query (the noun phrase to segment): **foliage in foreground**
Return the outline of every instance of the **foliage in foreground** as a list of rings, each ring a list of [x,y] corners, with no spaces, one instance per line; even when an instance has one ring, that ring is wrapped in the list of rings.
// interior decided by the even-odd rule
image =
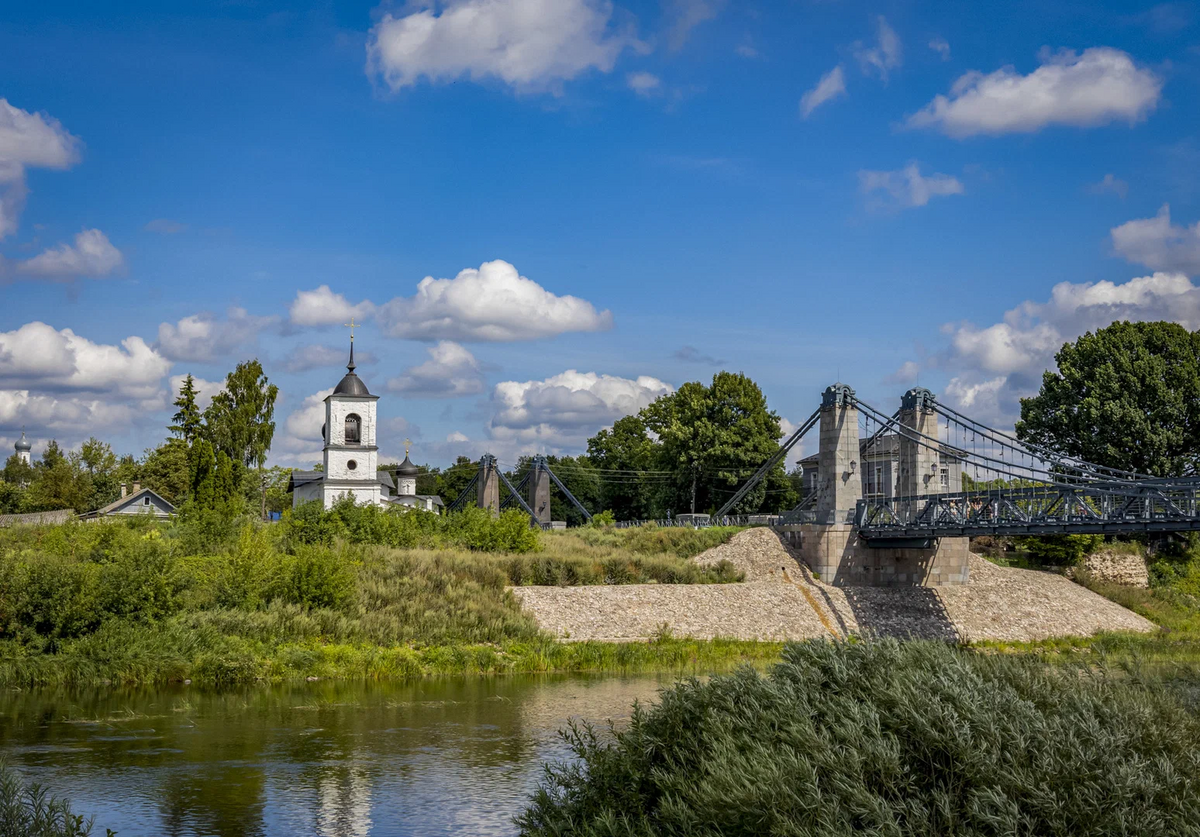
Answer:
[[[93,821],[72,813],[69,801],[52,797],[41,786],[34,784],[26,786],[18,775],[0,759],[0,837],[84,837],[92,833]]]
[[[1024,658],[986,656],[935,643],[870,642],[789,644],[780,663],[765,676],[749,669],[703,682],[691,680],[664,692],[658,707],[636,709],[628,729],[605,741],[590,728],[574,728],[566,735],[579,761],[548,767],[545,783],[518,821],[523,835],[792,835],[1191,835],[1200,834],[1200,723],[1164,693],[1081,668],[1046,667]]]

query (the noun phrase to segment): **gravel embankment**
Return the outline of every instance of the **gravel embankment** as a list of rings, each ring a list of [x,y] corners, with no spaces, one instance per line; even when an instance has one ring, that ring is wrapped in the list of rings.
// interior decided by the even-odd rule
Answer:
[[[816,581],[782,540],[769,528],[753,528],[737,534],[728,542],[693,559],[704,565],[727,559],[746,575],[745,583],[698,585],[596,585],[576,587],[516,587],[515,594],[543,628],[565,639],[630,641],[649,638],[665,624],[677,635],[701,638],[799,639],[833,635],[872,634],[972,641],[989,640],[1027,641],[1057,636],[1083,636],[1110,630],[1153,631],[1151,622],[1064,578],[1050,573],[1002,568],[973,555],[969,585],[928,588],[835,587]]]

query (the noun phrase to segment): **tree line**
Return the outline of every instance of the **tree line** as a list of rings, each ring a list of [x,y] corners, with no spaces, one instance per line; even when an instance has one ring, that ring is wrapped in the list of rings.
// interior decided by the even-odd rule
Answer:
[[[268,380],[258,360],[241,362],[226,376],[225,387],[200,411],[194,379],[189,374],[182,384],[166,441],[136,457],[129,453],[118,457],[109,444],[91,436],[77,451],[66,452],[52,439],[38,462],[27,465],[14,454],[9,457],[0,476],[0,513],[20,513],[64,509],[82,512],[102,508],[120,498],[120,485],[138,483],[177,505],[190,501],[199,508],[237,512],[257,506],[261,514],[286,507],[288,468],[265,468],[275,428],[273,417],[278,388]]]

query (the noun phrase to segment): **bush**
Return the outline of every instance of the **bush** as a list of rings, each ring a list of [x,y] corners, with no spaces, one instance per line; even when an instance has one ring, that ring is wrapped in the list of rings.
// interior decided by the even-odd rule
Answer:
[[[93,821],[72,813],[68,800],[51,797],[39,784],[24,785],[19,776],[0,759],[0,836],[5,837],[85,837],[93,831]]]
[[[1080,564],[1085,557],[1098,549],[1103,543],[1103,535],[1047,535],[1043,536],[1016,538],[1017,545],[1026,550],[1034,563],[1044,566],[1074,566]]]
[[[544,783],[518,821],[523,835],[725,835],[1006,835],[1195,835],[1200,833],[1199,722],[1167,696],[1129,681],[1073,669],[1052,669],[1025,659],[980,655],[935,642],[791,644],[767,677],[751,669],[701,682],[693,679],[664,692],[656,708],[636,707],[628,729],[603,740],[589,727],[573,726],[566,736],[579,761],[548,767]]]

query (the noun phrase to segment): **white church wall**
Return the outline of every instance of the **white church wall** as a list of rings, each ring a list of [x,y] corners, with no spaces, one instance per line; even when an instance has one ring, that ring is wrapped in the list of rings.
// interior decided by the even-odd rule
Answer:
[[[371,400],[357,401],[345,401],[337,400],[337,396],[331,396],[327,403],[326,418],[331,445],[345,445],[345,418],[351,414],[357,414],[361,419],[360,443],[366,445],[376,445],[376,402]]]
[[[398,495],[411,496],[416,494],[416,478],[400,478],[398,481]]]
[[[303,504],[303,503],[321,499],[322,494],[321,483],[318,481],[296,487],[293,492],[293,507]]]
[[[377,483],[374,487],[351,488],[328,486],[325,491],[324,505],[326,509],[330,508],[339,500],[347,496],[352,497],[356,505],[381,505],[385,502],[382,498],[380,488]]]

